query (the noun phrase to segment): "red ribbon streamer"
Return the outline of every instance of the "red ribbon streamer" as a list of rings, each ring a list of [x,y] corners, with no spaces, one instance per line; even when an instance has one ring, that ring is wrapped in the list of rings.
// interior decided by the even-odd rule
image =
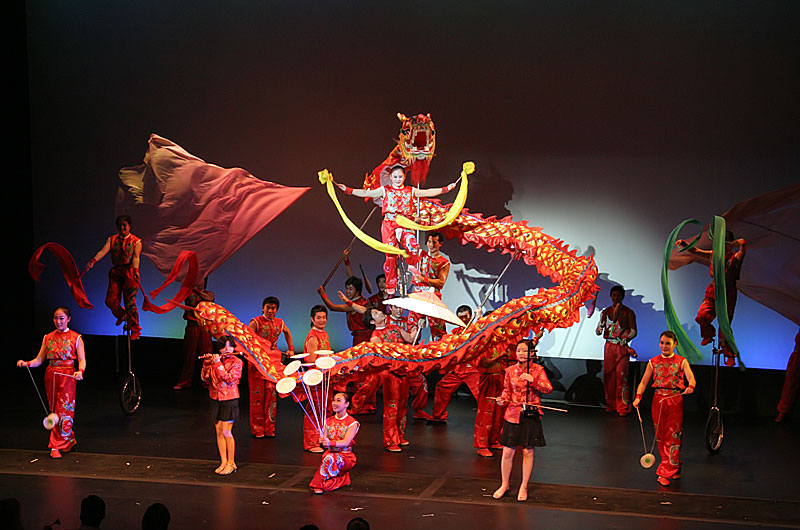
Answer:
[[[28,265],[29,274],[38,284],[46,266],[38,261],[45,250],[50,250],[56,257],[66,281],[70,288],[73,297],[77,303],[81,308],[92,309],[93,305],[89,300],[82,283],[81,279],[82,273],[78,273],[77,265],[73,257],[69,251],[58,243],[48,242],[37,249],[31,258]]]

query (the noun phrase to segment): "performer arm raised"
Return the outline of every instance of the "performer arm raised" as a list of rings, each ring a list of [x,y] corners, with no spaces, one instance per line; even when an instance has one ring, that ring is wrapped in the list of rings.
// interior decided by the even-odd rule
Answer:
[[[339,183],[334,183],[338,188],[346,194],[364,198],[383,198],[385,193],[383,187],[373,189],[351,188],[343,184]]]
[[[456,183],[454,182],[446,186],[441,188],[433,188],[423,189],[413,188],[413,193],[414,197],[426,198],[436,197],[452,190],[456,187]]]

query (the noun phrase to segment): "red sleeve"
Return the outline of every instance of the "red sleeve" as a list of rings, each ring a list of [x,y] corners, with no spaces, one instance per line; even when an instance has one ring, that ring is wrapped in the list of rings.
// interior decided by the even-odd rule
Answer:
[[[543,394],[547,394],[553,391],[553,387],[551,383],[547,377],[546,373],[544,369],[541,365],[536,365],[536,373],[534,376],[534,383],[537,390]]]

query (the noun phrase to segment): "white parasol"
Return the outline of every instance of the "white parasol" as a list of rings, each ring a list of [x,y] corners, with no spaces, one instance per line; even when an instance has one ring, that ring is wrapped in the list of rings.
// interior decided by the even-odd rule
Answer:
[[[419,291],[411,293],[406,298],[395,298],[384,301],[384,305],[393,305],[399,307],[434,318],[441,319],[458,326],[465,327],[465,324],[459,319],[455,313],[450,310],[434,292],[430,291]]]

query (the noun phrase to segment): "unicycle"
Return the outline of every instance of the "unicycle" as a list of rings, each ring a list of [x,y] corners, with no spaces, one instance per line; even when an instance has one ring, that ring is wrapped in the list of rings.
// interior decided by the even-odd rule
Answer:
[[[714,385],[713,404],[709,412],[705,428],[705,441],[706,447],[710,454],[714,454],[718,452],[722,445],[724,434],[724,426],[720,410],[718,406],[718,387],[719,365],[722,351],[716,347],[713,348],[714,364]]]
[[[123,411],[127,415],[132,415],[136,413],[140,407],[142,391],[141,383],[133,372],[132,367],[130,329],[126,322],[125,329],[125,334],[127,347],[128,361],[128,374],[123,381],[120,392],[120,405]]]

